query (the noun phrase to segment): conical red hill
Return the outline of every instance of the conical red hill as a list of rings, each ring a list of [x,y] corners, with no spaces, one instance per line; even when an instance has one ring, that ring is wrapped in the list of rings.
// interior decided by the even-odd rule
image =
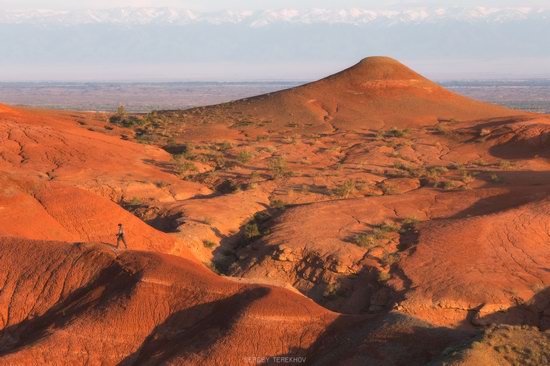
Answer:
[[[205,108],[200,112],[207,116],[215,109],[217,115],[227,115],[229,120],[237,121],[245,115],[249,120],[260,121],[268,121],[268,130],[285,130],[291,125],[308,132],[357,131],[393,127],[416,127],[432,125],[441,120],[474,120],[526,114],[521,112],[464,97],[449,91],[420,75],[392,58],[379,56],[366,58],[350,68],[320,80],[290,89]]]

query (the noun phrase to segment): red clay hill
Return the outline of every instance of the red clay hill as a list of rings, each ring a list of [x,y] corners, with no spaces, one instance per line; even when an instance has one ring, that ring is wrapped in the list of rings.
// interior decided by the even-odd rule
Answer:
[[[331,132],[337,130],[359,131],[364,129],[396,127],[402,128],[434,124],[443,120],[472,120],[513,115],[518,113],[502,107],[484,103],[461,96],[447,90],[420,75],[394,59],[387,57],[370,57],[364,59],[357,64],[336,74],[314,82],[290,89],[200,109],[203,115],[210,115],[221,109],[230,115],[243,117],[240,122],[243,125],[254,122],[270,129],[278,129],[290,126],[295,126],[309,132]]]

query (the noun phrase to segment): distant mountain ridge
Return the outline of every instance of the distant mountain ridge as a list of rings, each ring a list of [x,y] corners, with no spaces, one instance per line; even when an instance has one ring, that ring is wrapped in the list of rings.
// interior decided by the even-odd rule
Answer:
[[[549,77],[550,49],[547,45],[550,34],[550,7],[446,8],[433,7],[392,10],[346,9],[288,9],[253,11],[200,12],[181,8],[125,8],[75,11],[41,10],[10,11],[0,8],[0,81],[44,80],[222,80],[313,79],[337,70],[367,54],[391,55],[436,78],[520,78]]]
[[[213,12],[200,12],[188,9],[178,8],[133,8],[121,8],[65,11],[59,10],[36,9],[30,10],[8,10],[0,11],[0,24],[49,24],[54,25],[64,24],[68,25],[87,24],[127,24],[131,25],[148,24],[167,24],[180,25],[201,23],[216,24],[245,24],[252,27],[259,27],[282,23],[305,24],[349,24],[358,25],[378,22],[384,24],[456,21],[483,22],[506,22],[530,19],[550,19],[550,9],[526,7],[498,7],[493,8],[483,7],[466,8],[462,7],[414,8],[399,11],[393,10],[374,10],[358,8],[327,9],[317,8],[301,10],[292,8],[273,10],[253,11],[249,10]]]

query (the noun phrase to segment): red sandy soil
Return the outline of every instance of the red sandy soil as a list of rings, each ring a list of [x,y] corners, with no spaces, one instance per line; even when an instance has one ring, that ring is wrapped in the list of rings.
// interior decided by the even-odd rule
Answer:
[[[277,357],[294,357],[288,363],[322,365],[469,365],[546,364],[550,348],[546,331],[550,326],[550,209],[549,118],[474,101],[447,91],[393,60],[375,56],[331,77],[289,90],[215,106],[141,116],[142,124],[126,128],[110,123],[107,115],[25,109],[0,105],[0,267],[7,269],[0,273],[0,364],[215,365],[281,364]],[[115,250],[117,223],[124,223],[130,251]]]

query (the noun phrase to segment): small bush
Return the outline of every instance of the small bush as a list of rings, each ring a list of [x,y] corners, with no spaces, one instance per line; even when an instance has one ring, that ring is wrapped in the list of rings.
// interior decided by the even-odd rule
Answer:
[[[405,218],[402,222],[401,224],[400,233],[404,233],[408,232],[413,231],[415,230],[416,226],[420,221],[418,219],[414,218]]]
[[[448,135],[452,132],[451,131],[448,126],[444,123],[439,123],[435,128],[435,130],[438,134],[443,135]]]
[[[512,163],[510,161],[506,160],[500,160],[498,164],[498,167],[503,170],[505,170],[509,169],[512,165]]]
[[[270,207],[276,209],[283,209],[286,207],[286,203],[285,202],[281,200],[275,199],[270,201]]]
[[[373,249],[380,246],[379,242],[374,233],[360,233],[362,234],[358,234],[353,237],[352,242],[359,246],[367,249],[368,250]]]
[[[345,289],[342,285],[333,283],[328,283],[325,288],[322,295],[324,298],[328,300],[333,299],[340,297],[349,296],[349,291]]]
[[[502,182],[502,178],[498,175],[496,173],[492,173],[494,174],[491,174],[489,178],[491,182],[496,183],[500,183]]]
[[[383,283],[386,282],[391,279],[391,274],[388,272],[378,272],[378,281]]]
[[[246,120],[242,120],[235,123],[232,127],[246,127],[251,126],[255,124],[253,121]]]
[[[227,179],[222,182],[222,183],[217,186],[216,185],[216,189],[219,193],[228,194],[233,193],[239,190],[240,188],[238,184],[232,180],[231,179]]]
[[[394,224],[384,223],[374,227],[374,229],[370,232],[358,234],[352,238],[352,242],[359,246],[363,247],[370,250],[380,246],[380,241],[387,239],[389,234],[393,232],[399,232],[400,228]]]
[[[464,165],[460,163],[452,162],[454,163],[450,163],[447,168],[451,170],[462,170],[464,169]]]
[[[383,136],[386,137],[404,137],[408,135],[409,131],[410,130],[406,129],[401,130],[395,127],[393,127],[388,130],[384,132],[383,131]]]
[[[137,197],[133,197],[128,203],[133,206],[138,206],[142,204],[142,201]]]
[[[243,233],[245,238],[249,240],[252,240],[261,236],[261,232],[256,222],[251,221],[245,225]]]
[[[400,257],[398,253],[385,253],[381,260],[382,265],[386,267],[391,267],[391,266],[399,261]]]
[[[441,187],[445,190],[451,190],[457,187],[457,186],[456,182],[452,181],[445,181],[441,183]]]
[[[211,249],[215,247],[216,245],[216,243],[212,241],[208,240],[203,240],[203,246],[206,248]]]
[[[334,194],[342,198],[348,198],[351,194],[355,192],[356,188],[355,181],[353,180],[349,179],[345,181],[339,186],[334,190]]]
[[[269,167],[271,171],[272,175],[273,178],[276,179],[290,176],[291,175],[286,162],[283,157],[279,156],[277,156],[270,159],[269,163]]]
[[[247,151],[240,151],[237,155],[235,159],[240,163],[244,164],[247,163],[252,159],[253,155],[253,154]]]
[[[159,188],[165,188],[169,186],[169,183],[168,183],[164,181],[156,181],[155,184],[156,187]]]
[[[189,173],[194,172],[198,172],[198,168],[191,162],[185,161],[181,162],[181,161],[176,162],[175,170],[179,177],[186,177]]]
[[[394,188],[391,187],[383,183],[380,186],[380,188],[384,194],[385,195],[391,195],[396,193]]]
[[[479,159],[474,161],[471,163],[478,166],[485,167],[490,166],[491,164],[490,162],[486,162],[486,161],[482,159]]]
[[[474,178],[471,174],[466,171],[463,171],[461,177],[461,181],[466,184],[473,182]]]
[[[223,152],[230,150],[232,148],[232,144],[226,141],[222,143],[221,143],[219,147],[219,150]]]
[[[436,178],[441,176],[448,172],[448,170],[446,167],[440,166],[435,166],[433,167],[429,167],[426,171],[426,176],[430,178]]]

